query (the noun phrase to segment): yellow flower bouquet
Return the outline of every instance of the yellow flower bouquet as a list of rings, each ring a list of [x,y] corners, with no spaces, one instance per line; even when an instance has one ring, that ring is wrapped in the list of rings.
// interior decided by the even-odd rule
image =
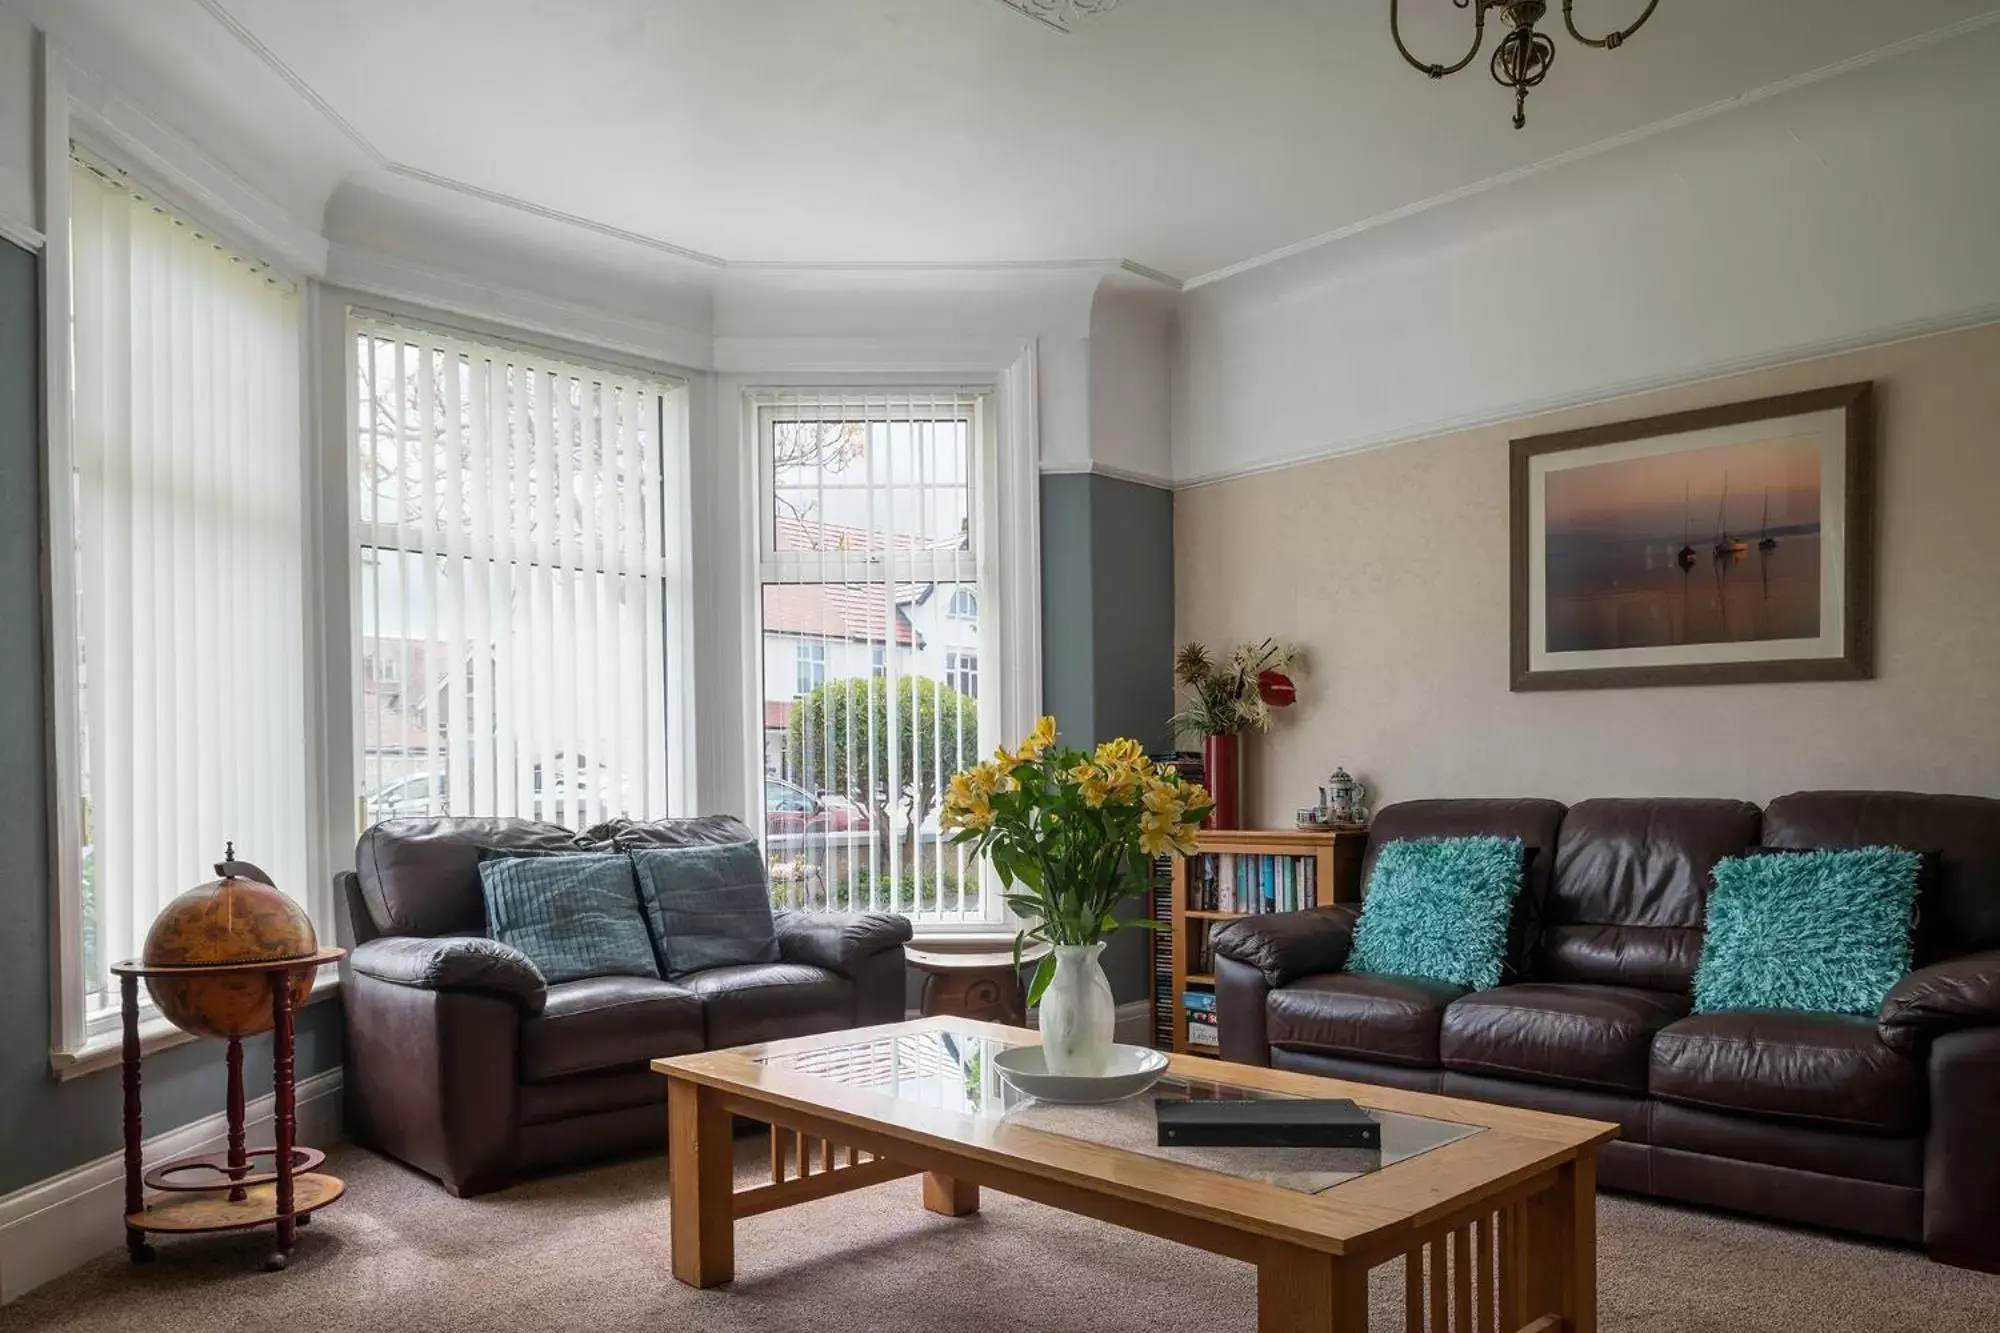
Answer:
[[[1159,927],[1155,921],[1117,917],[1116,906],[1145,889],[1148,860],[1164,853],[1192,854],[1199,825],[1212,806],[1204,788],[1152,763],[1135,740],[1121,739],[1103,743],[1092,753],[1056,746],[1056,719],[1044,716],[1016,750],[999,749],[993,759],[954,775],[942,806],[941,823],[953,842],[990,861],[1006,888],[1005,901],[1027,924],[1015,937],[1016,958],[1026,940],[1045,941],[1058,949],[1099,945],[1120,926]],[[1055,972],[1056,955],[1043,957],[1029,989],[1029,1003],[1038,1003]]]

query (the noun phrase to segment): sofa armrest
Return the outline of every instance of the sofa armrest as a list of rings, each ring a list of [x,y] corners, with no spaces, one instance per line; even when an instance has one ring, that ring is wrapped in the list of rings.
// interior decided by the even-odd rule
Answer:
[[[1348,957],[1360,911],[1359,904],[1341,904],[1296,912],[1245,917],[1217,929],[1211,939],[1216,954],[1260,971],[1268,987],[1280,987],[1303,976],[1340,970]]]
[[[452,1195],[473,1195],[501,1187],[511,1180],[519,1160],[520,1110],[519,1050],[524,1011],[514,999],[485,991],[431,988],[384,979],[356,969],[343,985],[345,1131],[355,1142],[387,1154],[436,1177]]]
[[[386,983],[426,990],[471,992],[505,997],[520,1006],[526,1017],[540,1014],[546,999],[546,980],[532,961],[517,949],[492,939],[480,937],[423,937],[393,936],[370,940],[355,947],[350,958],[354,971]]]
[[[1910,972],[1892,987],[1878,1015],[1878,1031],[1884,1043],[1908,1055],[1918,1052],[1928,1038],[1968,1027],[2000,1027],[2000,951],[1988,951],[1959,957]]]
[[[898,950],[912,938],[912,925],[905,916],[887,913],[845,913],[798,911],[779,911],[774,918],[781,958],[785,961],[821,967],[852,979],[865,960],[891,950]]]
[[[1994,1108],[2000,1105],[2000,1025],[1973,1030],[1939,1033],[1928,1054],[1930,1117],[1926,1140],[1923,1203],[1923,1243],[1932,1260],[2000,1273],[2000,1137],[1994,1134]]]

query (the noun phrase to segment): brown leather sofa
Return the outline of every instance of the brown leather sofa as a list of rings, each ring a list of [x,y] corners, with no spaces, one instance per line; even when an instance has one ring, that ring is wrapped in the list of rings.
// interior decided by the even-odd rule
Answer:
[[[1614,1121],[1622,1132],[1601,1158],[1601,1182],[1620,1189],[1919,1244],[1940,1261],[2000,1270],[2000,800],[1896,793],[1812,792],[1781,797],[1765,808],[1729,800],[1446,800],[1408,802],[1381,809],[1371,830],[1363,880],[1381,846],[1400,839],[1467,835],[1517,836],[1531,850],[1503,985],[1487,992],[1403,978],[1342,973],[1359,905],[1230,922],[1215,933],[1220,1051],[1228,1059]],[[1873,1018],[1765,1012],[1689,1013],[1714,862],[1754,846],[1826,848],[1892,844],[1929,854],[1912,970]]]
[[[582,834],[524,819],[394,819],[367,830],[357,844],[357,870],[337,877],[351,932],[344,978],[346,1126],[353,1139],[436,1177],[456,1196],[500,1188],[521,1173],[665,1145],[664,1083],[646,1064],[657,1057],[898,1020],[904,1016],[906,918],[886,914],[777,913],[779,963],[715,968],[670,981],[623,976],[586,978],[549,986],[525,956],[489,938],[477,866],[481,847],[536,853],[743,840],[753,836],[741,822],[726,818],[598,825]]]

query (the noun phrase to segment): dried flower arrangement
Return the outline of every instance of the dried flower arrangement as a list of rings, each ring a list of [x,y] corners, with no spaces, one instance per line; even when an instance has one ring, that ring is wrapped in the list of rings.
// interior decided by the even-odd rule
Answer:
[[[1247,730],[1268,731],[1276,710],[1296,702],[1297,690],[1293,675],[1303,663],[1303,655],[1298,648],[1269,639],[1240,644],[1219,664],[1201,643],[1186,643],[1175,654],[1175,679],[1187,689],[1182,706],[1169,722],[1177,737],[1235,735]]]

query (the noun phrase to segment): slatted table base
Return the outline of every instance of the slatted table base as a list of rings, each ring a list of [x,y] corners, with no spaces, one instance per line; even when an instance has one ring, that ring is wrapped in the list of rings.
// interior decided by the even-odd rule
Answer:
[[[1552,1206],[1541,1194],[1444,1231],[1403,1255],[1405,1333],[1556,1333],[1594,1326],[1594,1321],[1536,1307],[1546,1301],[1562,1302],[1561,1293],[1549,1289],[1573,1267],[1569,1260],[1544,1260],[1540,1274],[1533,1270],[1529,1239],[1537,1224],[1546,1226]],[[1546,1236],[1549,1242],[1568,1237]]]
[[[742,1218],[918,1174],[918,1170],[824,1138],[816,1138],[801,1131],[774,1125],[770,1129],[770,1183],[733,1191],[731,1198],[732,1217]]]

